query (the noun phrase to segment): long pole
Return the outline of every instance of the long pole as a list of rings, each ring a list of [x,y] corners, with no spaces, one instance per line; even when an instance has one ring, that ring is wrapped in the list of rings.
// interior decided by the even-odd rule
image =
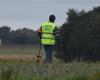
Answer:
[[[39,53],[35,56],[37,56],[37,61],[35,62],[39,63],[40,62],[41,54],[40,56],[41,52],[41,45],[42,47],[41,42],[41,38],[40,40],[39,49]]]

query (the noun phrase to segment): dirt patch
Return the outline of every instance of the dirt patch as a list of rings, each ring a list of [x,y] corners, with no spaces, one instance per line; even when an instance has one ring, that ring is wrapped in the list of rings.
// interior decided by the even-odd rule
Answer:
[[[31,54],[21,54],[23,55],[19,54],[18,55],[16,54],[0,54],[0,61],[11,61],[9,60],[14,61],[29,61],[36,60],[36,56]]]

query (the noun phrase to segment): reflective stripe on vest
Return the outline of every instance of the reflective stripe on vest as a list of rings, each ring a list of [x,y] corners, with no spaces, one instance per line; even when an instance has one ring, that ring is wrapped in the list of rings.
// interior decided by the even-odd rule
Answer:
[[[42,44],[49,45],[54,45],[55,43],[55,39],[53,35],[53,31],[55,26],[54,23],[48,22],[44,23],[42,25],[42,39],[41,40]]]

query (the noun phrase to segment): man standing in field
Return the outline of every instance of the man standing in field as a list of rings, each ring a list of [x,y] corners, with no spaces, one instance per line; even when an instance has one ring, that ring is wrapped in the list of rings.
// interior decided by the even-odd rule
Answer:
[[[58,37],[58,33],[55,34],[55,33],[57,30],[57,28],[54,23],[56,18],[54,15],[50,15],[49,17],[49,21],[47,22],[42,23],[41,27],[39,28],[38,33],[41,40],[41,43],[44,47],[46,55],[45,56],[45,63],[52,63],[52,57],[55,43],[56,42],[55,38],[56,34]],[[54,31],[55,31],[55,32],[54,33]]]

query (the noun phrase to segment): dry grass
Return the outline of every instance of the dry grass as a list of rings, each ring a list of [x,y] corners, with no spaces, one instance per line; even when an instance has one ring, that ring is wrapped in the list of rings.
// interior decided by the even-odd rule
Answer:
[[[4,61],[2,62],[6,61],[4,62],[8,61],[11,62],[9,61],[14,62],[35,62],[36,63],[38,58],[37,58],[36,54],[32,55],[33,54],[17,54],[19,55],[15,54],[0,54],[0,62]],[[42,54],[42,58],[41,56],[39,63],[44,63],[44,56]],[[59,61],[57,59],[53,59],[57,62]]]
[[[31,54],[27,55],[29,54],[22,54],[24,55],[20,54],[16,55],[18,54],[3,54],[5,55],[1,54],[0,55],[0,60],[3,61],[21,61],[19,60],[28,61],[32,61],[33,60],[35,56],[34,56]]]

